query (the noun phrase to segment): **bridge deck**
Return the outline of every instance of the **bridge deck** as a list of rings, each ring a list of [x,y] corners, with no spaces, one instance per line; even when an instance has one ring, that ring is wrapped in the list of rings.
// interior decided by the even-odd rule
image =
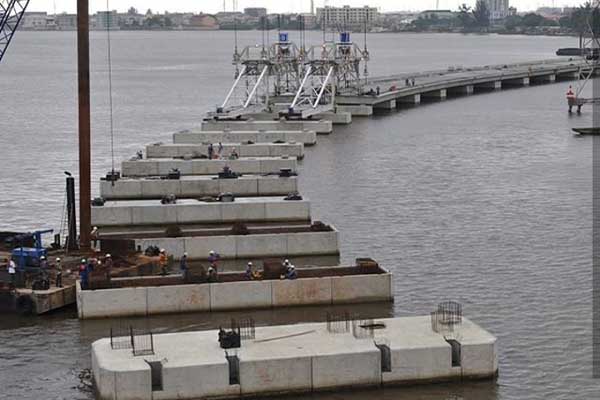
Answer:
[[[409,96],[421,95],[436,91],[457,89],[470,86],[477,87],[496,83],[504,84],[519,83],[514,81],[523,80],[521,84],[529,84],[525,79],[533,80],[564,76],[573,78],[576,74],[590,69],[589,65],[579,57],[565,60],[546,60],[534,62],[454,69],[443,71],[432,71],[417,73],[409,73],[391,76],[371,78],[365,92],[371,91],[371,94],[355,95],[338,95],[336,104],[345,105],[363,105],[372,106]],[[376,93],[379,87],[379,94]]]

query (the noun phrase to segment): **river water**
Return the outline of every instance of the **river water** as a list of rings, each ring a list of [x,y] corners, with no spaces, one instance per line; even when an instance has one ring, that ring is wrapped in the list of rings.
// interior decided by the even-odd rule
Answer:
[[[342,232],[342,259],[347,263],[359,256],[372,256],[395,273],[395,304],[351,307],[363,316],[419,315],[430,312],[439,301],[450,299],[462,302],[465,314],[499,337],[500,375],[496,382],[425,386],[300,397],[293,398],[346,399],[583,399],[600,398],[600,383],[591,379],[591,165],[591,138],[573,137],[569,128],[591,125],[591,111],[587,108],[582,116],[567,115],[564,96],[568,82],[452,99],[355,121],[327,136],[320,136],[318,145],[309,149],[301,167],[301,192],[312,200],[313,217],[335,224]],[[62,214],[64,170],[77,172],[76,130],[77,126],[75,33],[64,32],[18,32],[0,68],[0,168],[0,229],[59,228]],[[222,100],[232,80],[232,34],[225,32],[117,32],[112,34],[115,117],[115,163],[134,154],[143,144],[170,140],[169,132],[197,125],[202,115]],[[90,342],[108,334],[108,321],[78,321],[73,309],[38,318],[0,317],[0,399],[92,399],[91,393],[78,388],[80,370],[90,367]],[[370,35],[371,71],[372,76],[444,68],[450,65],[482,65],[551,58],[556,48],[572,46],[575,40],[567,38],[433,34]],[[93,171],[95,179],[111,168],[105,34],[94,32],[91,36],[92,55]],[[237,314],[221,313],[151,318],[155,332],[213,328]],[[323,320],[326,310],[321,308],[252,312],[259,325]],[[261,41],[258,31],[240,34],[240,46]],[[320,37],[316,32],[308,37],[315,43]]]

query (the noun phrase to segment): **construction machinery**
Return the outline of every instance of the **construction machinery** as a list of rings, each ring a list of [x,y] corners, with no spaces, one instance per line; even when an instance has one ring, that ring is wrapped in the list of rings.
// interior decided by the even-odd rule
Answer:
[[[30,0],[0,0],[0,63],[23,17]]]

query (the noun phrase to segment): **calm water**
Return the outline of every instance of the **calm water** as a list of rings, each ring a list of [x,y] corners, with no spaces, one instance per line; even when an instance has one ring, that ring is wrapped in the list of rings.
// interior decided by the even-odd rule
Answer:
[[[565,83],[448,100],[367,119],[358,119],[350,126],[337,128],[332,135],[319,137],[319,145],[309,149],[301,168],[302,193],[312,199],[314,217],[335,224],[342,232],[342,259],[348,262],[359,256],[373,256],[395,272],[396,304],[358,307],[360,314],[375,316],[424,314],[441,300],[454,299],[463,303],[466,314],[500,337],[500,376],[497,382],[408,388],[311,396],[324,400],[343,399],[583,399],[600,398],[600,383],[591,378],[591,139],[571,136],[570,127],[590,125],[591,113],[569,117],[564,103]],[[64,170],[76,171],[76,70],[74,33],[19,33],[0,68],[0,90],[3,98],[0,119],[0,229],[25,229],[60,226]],[[132,155],[146,143],[170,140],[169,132],[196,125],[203,114],[222,99],[232,79],[230,34],[223,32],[113,33],[116,162]],[[79,372],[90,365],[89,346],[92,341],[109,333],[105,321],[79,322],[73,310],[31,320],[4,316],[0,321],[0,399],[91,399],[90,393],[77,389]],[[441,35],[372,35],[369,46],[374,60],[369,67],[373,75],[443,68],[449,65],[477,65],[550,58],[558,47],[573,45],[573,39],[559,38]],[[105,40],[101,33],[92,34],[93,90],[94,177],[104,174],[111,164],[107,112]],[[157,331],[212,328],[236,314],[204,314],[155,318],[150,321]],[[302,309],[253,313],[260,324],[322,320],[325,309]],[[259,41],[258,32],[243,33],[245,43]]]

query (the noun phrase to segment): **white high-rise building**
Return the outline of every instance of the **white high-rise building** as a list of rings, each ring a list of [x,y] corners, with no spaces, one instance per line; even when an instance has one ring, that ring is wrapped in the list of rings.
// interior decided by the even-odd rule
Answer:
[[[509,14],[509,0],[486,0],[487,5],[490,12],[490,20],[494,21],[495,20],[500,20],[506,18]]]
[[[328,26],[338,26],[342,27],[346,25],[349,27],[357,27],[362,26],[366,23],[370,25],[377,20],[379,13],[377,8],[368,6],[360,7],[351,7],[347,5],[341,7],[331,7],[327,6],[323,8],[317,8],[317,19],[319,22]]]

